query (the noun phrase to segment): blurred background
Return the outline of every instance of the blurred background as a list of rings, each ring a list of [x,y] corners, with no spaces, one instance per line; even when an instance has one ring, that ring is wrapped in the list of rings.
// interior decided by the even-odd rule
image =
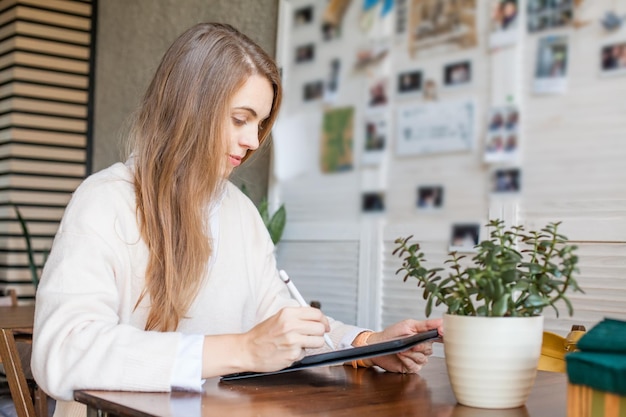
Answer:
[[[34,288],[30,265],[40,270],[70,194],[85,176],[121,160],[127,121],[138,103],[164,51],[181,32],[200,20],[232,23],[275,57],[282,71],[285,99],[271,142],[233,174],[232,181],[245,188],[257,205],[267,196],[271,212],[284,205],[288,217],[284,233],[276,248],[278,267],[286,269],[307,299],[319,301],[327,315],[375,329],[405,317],[424,318],[424,306],[419,289],[394,274],[400,261],[391,255],[396,237],[415,235],[433,266],[441,264],[451,248],[472,254],[474,243],[489,236],[484,224],[494,218],[536,229],[551,221],[562,221],[561,231],[579,246],[581,272],[578,279],[586,294],[572,294],[575,316],[555,318],[547,311],[546,329],[565,334],[573,323],[589,326],[608,316],[626,319],[626,173],[624,169],[626,129],[626,2],[614,0],[257,0],[124,0],[88,1],[0,0],[2,25],[0,149],[0,288],[16,288],[22,303],[33,302]],[[30,233],[30,250],[13,205],[17,205]]]
[[[614,1],[531,0],[523,1],[485,0],[323,1],[281,1],[277,55],[283,70],[286,99],[275,134],[270,193],[274,205],[284,204],[288,213],[285,235],[277,247],[278,264],[289,272],[307,298],[319,300],[325,312],[346,321],[378,329],[408,316],[424,318],[424,302],[415,281],[403,282],[395,273],[401,261],[392,255],[395,238],[413,235],[424,251],[430,267],[441,266],[451,249],[472,256],[474,243],[490,237],[485,223],[496,218],[531,229],[541,228],[549,222],[561,221],[560,231],[579,247],[580,269],[579,282],[586,294],[572,293],[575,315],[556,318],[554,312],[546,310],[546,329],[565,335],[574,323],[590,326],[606,316],[626,318],[626,237],[626,173],[622,167],[626,151],[626,103],[621,97],[626,88],[626,66],[614,62],[626,49],[626,3]]]

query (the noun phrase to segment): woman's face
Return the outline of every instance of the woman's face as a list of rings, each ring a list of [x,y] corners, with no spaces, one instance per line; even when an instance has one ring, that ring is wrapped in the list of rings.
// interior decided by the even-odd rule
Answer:
[[[259,145],[259,131],[270,114],[274,94],[272,85],[265,77],[258,75],[252,75],[246,82],[234,95],[229,106],[230,112],[230,119],[228,132],[229,138],[229,152],[227,156],[229,160],[226,176],[230,175],[233,169],[241,164],[242,160],[248,151],[257,149]]]

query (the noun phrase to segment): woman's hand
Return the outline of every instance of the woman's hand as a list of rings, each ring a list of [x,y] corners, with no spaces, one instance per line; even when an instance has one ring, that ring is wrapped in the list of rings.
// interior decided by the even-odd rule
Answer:
[[[331,330],[327,317],[318,309],[310,307],[287,307],[257,325],[244,335],[246,354],[250,362],[248,369],[261,372],[273,371],[287,367],[303,356],[305,348],[321,348],[324,344],[323,334]]]
[[[405,373],[417,373],[428,360],[428,356],[432,355],[432,341],[418,344],[408,350],[395,354],[377,357],[370,359],[371,363],[381,367],[387,371]],[[409,336],[418,333],[433,329],[437,329],[441,337],[443,333],[442,319],[432,319],[420,321],[408,319],[392,325],[388,327],[381,332],[372,333],[367,340],[367,344],[371,344],[396,338]]]

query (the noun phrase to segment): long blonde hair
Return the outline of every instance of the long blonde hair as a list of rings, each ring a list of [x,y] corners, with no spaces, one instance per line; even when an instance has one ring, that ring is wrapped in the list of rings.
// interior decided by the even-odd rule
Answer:
[[[259,132],[259,141],[263,144],[276,118],[282,95],[279,72],[273,60],[256,43],[229,25],[203,22],[187,30],[168,49],[161,62],[137,112],[131,132],[132,148],[135,161],[134,184],[137,202],[137,213],[140,231],[149,251],[144,290],[136,305],[148,294],[151,302],[145,330],[174,331],[194,300],[202,282],[212,250],[206,209],[221,191],[225,178],[229,139],[226,134],[231,98],[250,76],[256,74],[266,77],[273,86],[274,98],[270,115]]]

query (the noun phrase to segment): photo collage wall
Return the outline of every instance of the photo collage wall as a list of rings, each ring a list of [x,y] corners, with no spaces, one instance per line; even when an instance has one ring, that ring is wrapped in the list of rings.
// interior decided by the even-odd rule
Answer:
[[[367,167],[376,167],[395,156],[406,157],[482,149],[492,196],[514,196],[522,192],[521,147],[523,140],[521,107],[514,97],[502,98],[505,105],[493,106],[486,111],[486,120],[479,120],[474,95],[475,62],[471,58],[463,59],[464,52],[484,48],[486,54],[514,46],[525,36],[537,44],[531,88],[532,94],[567,94],[569,62],[569,39],[581,0],[527,0],[523,11],[519,0],[490,0],[487,8],[478,7],[477,0],[328,0],[323,2],[301,0],[293,2],[293,31],[311,35],[294,36],[289,72],[311,75],[289,87],[301,92],[299,106],[317,106],[322,109],[319,169],[325,176]],[[598,46],[598,73],[603,76],[626,75],[626,35],[620,40]],[[418,184],[411,204],[419,211],[445,210],[445,188],[440,184]],[[450,249],[470,251],[479,240],[480,223],[453,224],[450,233]],[[362,189],[361,211],[369,216],[385,213],[385,189]],[[339,48],[333,55],[327,52],[352,30],[357,30],[364,41],[353,48]],[[344,86],[358,78],[364,82],[363,95],[353,97],[352,103],[340,99]],[[414,68],[399,68],[394,65],[394,54],[405,54],[415,62]],[[489,34],[486,46],[482,46],[477,25],[479,21],[489,21]],[[465,98],[448,98],[447,91],[466,91]],[[429,59],[442,63],[436,71],[423,63]],[[521,12],[526,14],[525,25],[521,26]],[[356,132],[363,132],[363,138],[355,138]],[[484,11],[489,16],[478,16]]]

